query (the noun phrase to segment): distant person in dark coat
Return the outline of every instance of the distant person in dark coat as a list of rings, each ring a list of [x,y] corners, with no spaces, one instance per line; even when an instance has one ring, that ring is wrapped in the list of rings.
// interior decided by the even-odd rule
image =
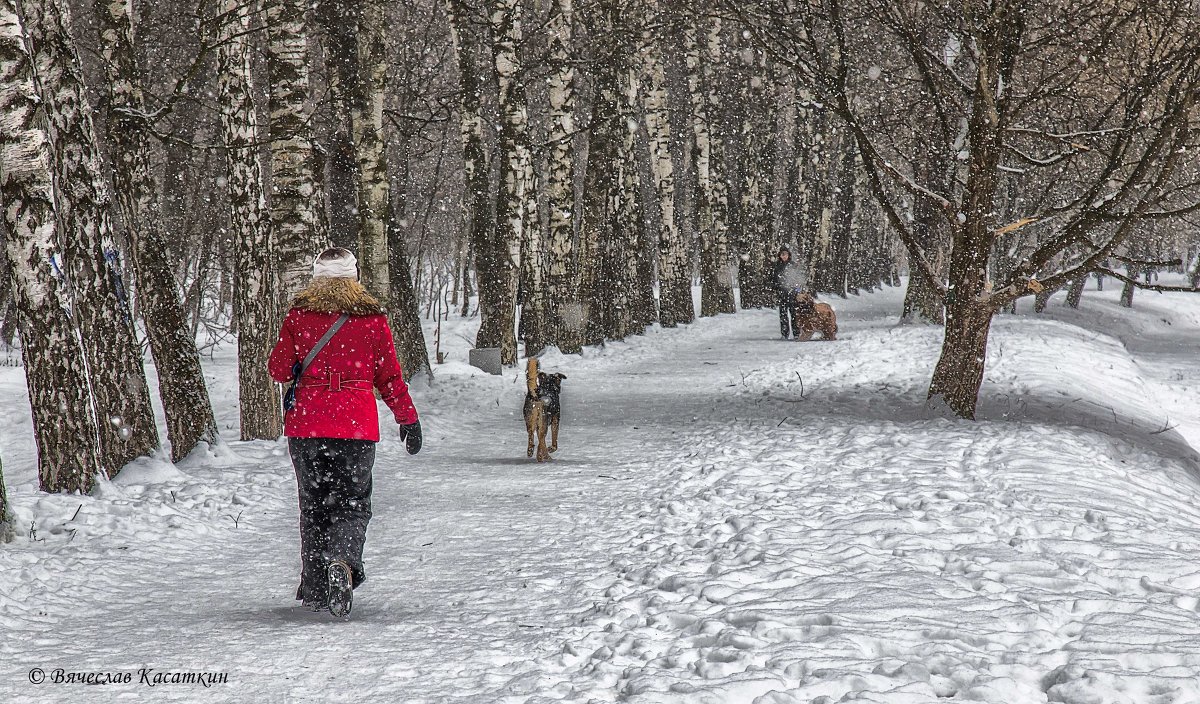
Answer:
[[[792,261],[790,250],[785,246],[780,248],[773,268],[772,283],[776,291],[779,309],[780,328],[782,339],[790,339],[795,331],[791,330],[792,325],[794,302],[793,290],[797,288],[807,288],[807,276],[802,268]]]
[[[356,260],[350,251],[334,247],[321,253],[314,262],[312,283],[297,295],[283,323],[280,337],[270,357],[269,370],[276,382],[291,383],[302,361],[343,313],[349,317],[301,374],[293,408],[285,414],[285,431],[297,477],[299,495],[302,575],[296,598],[315,610],[329,609],[336,616],[349,615],[352,590],[366,579],[361,556],[371,514],[372,468],[380,432],[375,390],[392,413],[411,455],[420,450],[422,435],[417,413],[398,363],[392,334],[382,307],[357,280]]]

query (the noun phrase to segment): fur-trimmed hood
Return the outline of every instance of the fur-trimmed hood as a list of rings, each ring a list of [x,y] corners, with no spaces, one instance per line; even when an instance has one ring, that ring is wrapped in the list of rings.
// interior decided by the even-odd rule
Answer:
[[[291,307],[315,312],[338,313],[348,313],[354,316],[366,316],[383,314],[384,310],[378,300],[371,296],[359,282],[349,278],[333,278],[317,277],[296,296]]]

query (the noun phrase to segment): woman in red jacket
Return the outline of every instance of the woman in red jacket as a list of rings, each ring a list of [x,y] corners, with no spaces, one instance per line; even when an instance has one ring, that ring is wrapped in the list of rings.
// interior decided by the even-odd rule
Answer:
[[[295,297],[269,361],[270,374],[279,383],[290,383],[306,357],[343,314],[349,316],[303,372],[295,389],[295,403],[285,416],[285,431],[297,477],[300,512],[302,575],[296,598],[316,610],[329,609],[334,615],[345,616],[350,612],[352,590],[366,579],[361,560],[367,525],[371,515],[372,468],[379,435],[379,422],[374,389],[393,413],[410,454],[419,451],[422,439],[419,418],[398,364],[391,332],[381,306],[357,280],[357,262],[351,251],[332,247],[315,257],[312,283]]]

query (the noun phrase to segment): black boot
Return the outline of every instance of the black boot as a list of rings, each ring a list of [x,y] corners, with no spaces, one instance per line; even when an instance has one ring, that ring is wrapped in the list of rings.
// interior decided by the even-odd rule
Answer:
[[[328,605],[330,613],[335,617],[342,618],[346,617],[351,613],[353,591],[351,569],[346,563],[336,559],[328,565],[328,592],[329,598]]]

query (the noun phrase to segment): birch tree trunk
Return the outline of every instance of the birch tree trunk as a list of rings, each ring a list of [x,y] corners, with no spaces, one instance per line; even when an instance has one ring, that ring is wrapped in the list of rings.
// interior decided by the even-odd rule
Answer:
[[[616,324],[611,338],[620,340],[634,334],[642,334],[653,316],[654,304],[653,298],[644,299],[640,263],[650,251],[646,244],[646,230],[642,211],[637,143],[641,123],[638,73],[631,61],[632,48],[622,46],[622,60],[618,63],[621,95],[618,127],[620,136],[616,163],[619,177],[617,185],[617,240],[613,254],[617,288],[622,294],[621,306],[616,310]],[[622,13],[619,17],[627,17],[628,13]]]
[[[526,357],[539,355],[550,343],[549,293],[546,286],[548,278],[547,228],[543,227],[541,207],[544,201],[544,185],[549,169],[547,149],[535,155],[533,144],[538,143],[548,146],[549,130],[545,122],[535,124],[530,122],[530,116],[534,114],[545,116],[550,108],[547,95],[534,83],[532,94],[522,85],[522,92],[525,96],[526,110],[525,142],[529,156],[525,159],[523,212],[524,232],[520,248],[519,298],[521,306],[517,335],[523,343]],[[540,32],[525,45],[526,55],[545,57],[551,37]],[[532,9],[533,15],[540,18],[544,0],[538,0]]]
[[[582,328],[582,307],[576,274],[574,243],[575,192],[572,143],[576,128],[575,71],[572,63],[573,13],[572,0],[553,0],[547,27],[549,35],[549,54],[552,70],[548,78],[549,110],[549,140],[550,148],[546,189],[549,210],[548,227],[546,234],[547,343],[557,345],[562,352],[579,353]]]
[[[583,260],[587,326],[586,342],[595,344],[607,339],[621,339],[644,330],[638,327],[652,301],[641,300],[639,259],[645,242],[640,200],[637,146],[638,114],[638,87],[628,40],[630,15],[613,0],[608,0],[597,5],[595,21],[603,36],[593,60],[595,92],[589,129],[588,159],[585,174],[581,234],[587,242]]]
[[[644,105],[647,132],[650,142],[652,176],[661,211],[661,229],[657,236],[657,255],[659,290],[659,322],[665,328],[693,322],[695,315],[691,293],[691,281],[689,251],[675,206],[676,192],[676,178],[672,158],[672,141],[665,64],[662,47],[652,31],[647,29],[642,36],[643,45]],[[672,14],[667,17],[673,21],[679,19]]]
[[[15,0],[0,0],[0,201],[3,205],[4,255],[18,313],[23,358],[33,418],[40,488],[45,491],[89,492],[95,475],[104,470],[97,452],[97,430],[88,385],[83,349],[69,312],[70,306],[58,266],[61,256],[57,241],[50,163],[47,157],[51,145],[40,117],[42,103],[32,81],[32,64]]]
[[[81,332],[91,390],[96,409],[102,458],[108,472],[113,475],[132,459],[152,453],[159,444],[143,363],[134,333],[128,305],[118,287],[117,250],[113,241],[109,195],[97,149],[97,141],[77,53],[68,30],[70,24],[66,7],[57,0],[21,0],[22,15],[33,62],[33,80],[44,105],[63,258],[77,323]]]
[[[357,72],[345,88],[351,93],[351,127],[355,145],[358,175],[359,236],[358,255],[361,283],[380,301],[391,303],[387,230],[390,184],[388,178],[383,113],[387,74],[387,62],[384,50],[384,33],[386,29],[386,13],[380,0],[361,2],[356,33]]]
[[[854,165],[856,153],[848,136],[838,132],[829,142],[829,161],[826,179],[833,187],[822,215],[818,250],[814,254],[814,264],[809,286],[819,292],[835,294],[845,298],[852,236],[852,226],[856,205],[854,198],[855,188],[855,170]]]
[[[313,257],[320,248],[316,205],[322,197],[314,178],[314,148],[308,105],[310,93],[308,61],[308,27],[305,0],[271,0],[266,7],[268,37],[267,70],[270,89],[271,184],[270,211],[273,226],[274,248],[280,279],[280,300],[289,301],[308,282]],[[98,4],[117,5],[110,0],[96,0]]]
[[[699,186],[699,217],[702,247],[701,260],[701,317],[735,312],[733,289],[733,272],[728,235],[728,191],[725,179],[724,114],[717,67],[722,61],[721,20],[716,18],[711,20],[703,37],[698,37],[699,31],[695,25],[688,26],[686,43],[690,91],[693,99],[694,156]]]
[[[538,200],[534,192],[536,180],[532,158],[526,160],[524,180],[527,193],[524,200],[524,235],[521,240],[520,262],[523,293],[519,328],[527,357],[539,355],[549,343],[549,296],[546,288],[547,278],[547,260],[543,235],[538,210]]]
[[[459,74],[461,103],[460,116],[463,147],[465,178],[467,189],[465,204],[469,226],[468,257],[474,255],[481,290],[486,279],[491,286],[491,280],[486,276],[488,243],[495,226],[490,181],[490,165],[484,143],[483,122],[483,94],[486,82],[477,68],[476,55],[486,53],[491,60],[490,36],[483,41],[473,28],[480,25],[487,26],[464,0],[447,0],[447,10],[456,51]],[[464,288],[463,316],[469,311],[470,297],[469,269],[464,267]],[[479,307],[483,312],[483,295],[481,291]],[[480,246],[486,250],[481,258]]]
[[[234,304],[234,315],[238,331],[239,373],[239,399],[241,415],[241,439],[277,439],[281,433],[282,413],[277,388],[267,371],[267,363],[275,338],[277,286],[272,258],[272,240],[271,225],[263,191],[262,172],[257,153],[260,134],[251,92],[251,67],[248,39],[250,11],[241,0],[222,0],[221,9],[226,16],[222,27],[218,59],[218,98],[227,165],[227,184],[231,206],[231,231],[235,246],[235,268],[237,283]]]
[[[773,307],[776,302],[770,279],[771,268],[774,261],[772,195],[774,191],[776,112],[777,97],[774,93],[765,54],[760,50],[747,46],[742,49],[743,63],[747,72],[742,81],[744,91],[742,133],[744,153],[742,163],[741,223],[744,242],[739,255],[738,275],[741,308]]]
[[[520,244],[527,230],[525,202],[531,156],[527,133],[527,106],[524,89],[517,81],[521,66],[518,51],[522,39],[521,18],[524,0],[494,0],[490,5],[490,24],[494,39],[492,59],[499,90],[499,105],[501,113],[499,144],[500,164],[500,190],[496,203],[496,227],[484,240],[476,233],[476,257],[479,286],[481,325],[477,339],[477,347],[500,347],[503,365],[516,364],[515,309],[519,270]]]
[[[195,342],[188,326],[179,288],[168,258],[169,249],[163,230],[163,220],[152,169],[149,138],[142,120],[135,116],[146,113],[141,70],[137,58],[132,21],[127,3],[96,0],[93,7],[99,30],[101,48],[109,90],[106,121],[117,203],[126,227],[137,275],[137,297],[158,374],[160,398],[164,408],[172,461],[180,461],[201,442],[212,444],[218,441],[218,432]]]
[[[324,44],[323,48],[324,68],[328,85],[328,99],[333,122],[328,138],[328,153],[324,155],[325,168],[320,175],[328,201],[327,219],[329,244],[353,250],[358,248],[361,216],[358,211],[358,161],[352,125],[353,103],[353,86],[359,74],[357,40],[360,5],[356,0],[316,0],[315,12],[323,32]],[[325,169],[329,172],[326,180]]]

